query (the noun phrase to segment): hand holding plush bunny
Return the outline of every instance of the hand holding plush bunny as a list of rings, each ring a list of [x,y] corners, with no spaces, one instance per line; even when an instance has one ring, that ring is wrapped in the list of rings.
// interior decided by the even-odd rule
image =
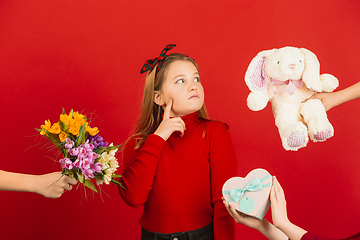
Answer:
[[[308,137],[315,142],[320,141],[324,141],[333,136],[334,130],[327,118],[326,111],[321,101],[317,99],[311,99],[307,101],[315,92],[332,92],[339,84],[337,78],[329,74],[324,74],[320,75],[320,65],[315,54],[304,48],[286,47],[263,51],[258,54],[251,62],[247,70],[245,77],[245,81],[251,92],[248,97],[247,102],[249,108],[254,111],[259,111],[266,107],[268,101],[271,102],[276,125],[279,131],[283,146],[287,150],[291,150],[295,151],[307,145]]]

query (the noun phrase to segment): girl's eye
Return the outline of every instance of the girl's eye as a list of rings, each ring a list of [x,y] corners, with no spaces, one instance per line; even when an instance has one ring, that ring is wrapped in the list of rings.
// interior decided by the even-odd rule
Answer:
[[[184,80],[182,79],[180,79],[175,82],[177,83],[184,83]]]
[[[281,63],[279,62],[281,61],[277,61],[277,64]]]
[[[194,80],[194,81],[199,82],[200,82],[200,78],[198,77],[197,76]]]

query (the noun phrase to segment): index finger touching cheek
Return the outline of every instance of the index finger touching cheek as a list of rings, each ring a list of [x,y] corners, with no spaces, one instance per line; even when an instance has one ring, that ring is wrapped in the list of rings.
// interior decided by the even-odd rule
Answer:
[[[173,101],[174,100],[170,99],[169,102],[166,107],[164,111],[164,119],[169,119],[170,117],[170,112],[172,107]]]

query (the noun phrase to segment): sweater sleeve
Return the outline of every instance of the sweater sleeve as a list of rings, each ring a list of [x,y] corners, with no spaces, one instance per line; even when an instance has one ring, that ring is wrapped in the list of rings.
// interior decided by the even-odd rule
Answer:
[[[165,143],[165,141],[159,136],[152,134],[150,134],[147,139],[139,150],[134,149],[135,144],[135,140],[131,139],[125,147],[123,154],[123,165],[122,176],[120,181],[124,188],[118,187],[121,196],[128,205],[134,207],[141,207],[146,201],[150,192],[155,174],[157,163],[160,157],[160,153]]]
[[[302,237],[301,240],[334,240],[336,239],[328,238],[316,235],[310,232],[305,233]],[[357,234],[356,234],[348,238],[345,239],[360,239],[360,233],[359,233]]]
[[[230,178],[236,176],[237,168],[237,162],[229,131],[226,125],[220,122],[215,122],[215,126],[211,129],[210,136],[210,152],[211,184],[212,202],[214,209],[214,239],[229,240],[235,239],[235,221],[227,211],[222,201],[222,188],[224,183]]]

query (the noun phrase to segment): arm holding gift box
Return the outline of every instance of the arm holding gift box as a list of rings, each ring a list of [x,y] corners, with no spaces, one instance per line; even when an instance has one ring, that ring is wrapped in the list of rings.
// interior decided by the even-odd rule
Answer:
[[[357,83],[343,90],[330,93],[317,93],[313,95],[310,99],[317,99],[321,100],[326,110],[327,111],[336,106],[351,100],[353,100],[360,97],[360,82]]]
[[[230,215],[234,218],[236,222],[241,223],[259,231],[270,240],[278,239],[305,240],[335,240],[328,238],[318,236],[299,227],[290,222],[287,216],[286,206],[286,202],[284,192],[280,184],[274,176],[273,179],[273,184],[270,195],[273,224],[269,223],[266,219],[261,220],[253,218],[236,211],[234,208],[225,201],[223,201]],[[360,239],[360,233],[354,235],[346,239]]]
[[[285,195],[283,190],[280,184],[277,180],[275,176],[273,179],[273,184],[270,195],[271,203],[272,218],[274,226],[281,230],[284,233],[291,239],[294,240],[300,240],[302,237],[307,231],[297,226],[290,222],[287,216],[286,204]]]
[[[249,227],[256,229],[269,239],[272,240],[287,240],[288,238],[283,232],[270,223],[264,218],[262,220],[252,217],[249,216],[237,211],[236,209],[225,200],[223,200],[223,202],[227,210],[237,223],[241,223]]]
[[[0,170],[0,190],[5,191],[11,191],[32,192],[37,193],[45,197],[50,198],[59,198],[63,194],[65,190],[71,190],[73,184],[74,186],[77,182],[76,180],[67,176],[62,176],[61,172],[55,172],[47,174],[42,175],[38,175],[24,174],[4,171]]]
[[[288,220],[286,208],[286,204],[284,192],[280,184],[274,176],[273,182],[274,186],[272,187],[271,194],[271,199],[272,217],[274,225],[287,235],[290,239],[295,240],[335,240],[333,239],[324,237],[316,235],[301,228],[295,225]],[[357,234],[346,239],[360,239],[360,233]]]

